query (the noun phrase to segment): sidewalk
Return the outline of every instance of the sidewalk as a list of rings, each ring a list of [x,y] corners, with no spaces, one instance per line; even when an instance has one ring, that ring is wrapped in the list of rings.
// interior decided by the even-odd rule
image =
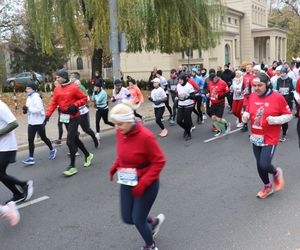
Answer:
[[[27,119],[27,115],[18,115],[17,118],[19,126],[15,131],[19,151],[28,150],[27,130],[28,124]],[[58,113],[54,112],[46,126],[46,134],[48,138],[52,141],[58,139],[58,128],[57,124],[58,118]],[[137,111],[141,115],[146,117],[146,121],[151,121],[154,117],[154,113],[152,103],[145,98],[145,101]],[[90,121],[90,125],[93,131],[96,132],[95,125],[95,115],[96,111],[94,107],[90,107],[90,116],[89,114]],[[111,126],[104,124],[101,119],[100,126],[100,134],[107,130],[113,129]],[[35,145],[36,147],[45,145],[45,143],[36,138],[35,141]],[[63,140],[65,140],[67,134],[64,126]],[[86,135],[80,128],[81,137]],[[110,110],[115,105],[110,103],[109,108]]]

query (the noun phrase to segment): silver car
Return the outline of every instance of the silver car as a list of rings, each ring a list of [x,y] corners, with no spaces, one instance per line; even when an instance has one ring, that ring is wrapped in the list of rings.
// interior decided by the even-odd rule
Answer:
[[[23,72],[7,79],[6,82],[6,86],[10,86],[12,87],[16,85],[22,85],[24,86],[31,81],[32,81],[32,73],[30,72]],[[42,82],[44,80],[43,76],[35,72],[32,72],[35,74],[36,78],[39,82]]]

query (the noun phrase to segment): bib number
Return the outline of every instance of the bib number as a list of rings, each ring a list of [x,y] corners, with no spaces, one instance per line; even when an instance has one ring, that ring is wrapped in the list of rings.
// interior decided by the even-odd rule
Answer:
[[[68,114],[60,114],[60,122],[65,123],[69,123],[70,121],[70,115]]]
[[[279,93],[281,93],[283,95],[288,95],[289,93],[289,88],[284,87],[280,87],[282,88],[279,88]]]
[[[264,139],[263,135],[252,134],[250,137],[250,142],[257,146],[262,146],[266,145],[264,143]]]
[[[118,168],[118,172],[117,173],[118,179],[117,183],[129,186],[136,186],[138,182],[138,178],[136,169],[134,168]]]

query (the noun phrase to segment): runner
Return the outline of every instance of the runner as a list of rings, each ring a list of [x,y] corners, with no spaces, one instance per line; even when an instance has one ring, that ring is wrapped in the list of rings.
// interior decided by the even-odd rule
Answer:
[[[195,91],[194,87],[188,82],[188,78],[186,74],[187,73],[181,73],[178,78],[177,92],[178,96],[178,106],[177,121],[178,125],[182,127],[184,130],[183,138],[187,141],[192,139],[191,134],[192,120],[191,115],[194,108],[194,101],[195,95],[194,91]]]
[[[26,92],[28,96],[26,101],[26,105],[23,106],[23,114],[28,114],[28,135],[29,153],[29,157],[21,162],[27,165],[35,165],[34,154],[34,147],[35,149],[34,141],[36,133],[38,133],[41,139],[48,147],[50,151],[48,159],[51,160],[55,159],[57,151],[58,150],[54,149],[51,142],[46,135],[44,123],[45,117],[45,112],[42,99],[41,99],[40,95],[36,92],[37,86],[35,82],[28,83],[26,88]]]
[[[232,82],[230,89],[233,94],[233,98],[232,111],[233,115],[237,117],[237,120],[236,125],[237,123],[237,128],[243,127],[242,118],[241,111],[242,113],[243,101],[244,97],[242,93],[243,83],[243,73],[240,71],[236,71],[235,74],[236,75]]]
[[[138,87],[136,82],[135,79],[131,78],[129,79],[128,80],[128,88],[127,88],[130,93],[132,99],[130,101],[133,105],[135,107],[134,109],[134,113],[135,117],[136,117],[140,118],[143,123],[144,121],[144,117],[136,112],[136,111],[140,106],[140,105],[144,103],[144,98],[142,93],[139,87]]]
[[[195,105],[197,109],[198,116],[197,117],[197,124],[203,124],[203,116],[201,107],[202,105],[202,93],[204,86],[204,80],[197,75],[198,71],[198,68],[192,68],[192,75],[191,79],[198,85],[199,89],[200,90],[196,93],[195,94]]]
[[[148,97],[149,101],[153,102],[154,114],[155,114],[156,122],[162,130],[160,134],[158,134],[162,137],[163,137],[167,136],[168,132],[168,131],[165,127],[162,121],[163,116],[165,109],[165,102],[167,98],[167,96],[165,92],[162,88],[160,84],[160,80],[159,78],[155,78],[154,80],[153,78],[153,85],[154,87],[152,91],[151,92],[151,96]]]
[[[276,88],[276,89],[285,99],[291,111],[293,110],[293,103],[294,97],[293,92],[295,89],[296,85],[296,81],[287,76],[288,70],[284,67],[283,67],[280,72],[280,76],[277,81]],[[288,129],[288,123],[284,123],[283,125],[282,123],[282,134],[280,140],[282,142],[286,141],[286,136]]]
[[[0,154],[0,181],[13,193],[13,197],[5,203],[9,203],[10,201],[19,202],[24,201],[30,199],[33,193],[33,184],[32,180],[26,181],[21,181],[13,177],[14,176],[7,175],[6,170],[9,164],[16,161],[17,144],[14,131],[18,126],[17,120],[10,110],[7,105],[0,100]]]
[[[271,80],[272,88],[275,89],[277,88],[276,84],[277,86],[277,81],[280,76],[280,73],[282,66],[278,66],[277,68],[276,66],[275,74],[272,78],[271,76],[270,82]]]
[[[278,63],[277,61],[273,61],[272,66],[272,67],[267,70],[267,74],[270,78],[270,79],[274,76],[276,75],[276,68],[278,67]]]
[[[246,72],[243,76],[243,93],[244,97],[243,102],[243,111],[245,111],[248,104],[249,97],[252,91],[252,84],[254,77],[253,71],[252,68],[252,64],[248,64],[246,67]],[[248,124],[246,123],[244,123],[242,128],[241,131],[242,132],[247,132],[248,130]]]
[[[121,215],[123,220],[126,224],[135,225],[140,234],[145,242],[144,250],[157,250],[153,237],[157,235],[161,225],[165,219],[164,215],[160,214],[156,217],[152,217],[148,216],[159,190],[159,179],[160,173],[166,162],[164,155],[154,136],[147,128],[143,127],[141,123],[135,121],[134,112],[130,106],[123,104],[117,104],[111,111],[110,116],[117,128],[117,146],[117,156],[115,161],[110,170],[110,180],[112,181],[115,173],[117,172],[118,178],[119,185],[120,183]]]
[[[70,166],[62,173],[66,176],[72,176],[78,172],[75,165],[75,155],[78,148],[84,153],[85,158],[84,163],[84,167],[89,167],[91,164],[93,158],[93,154],[88,152],[83,143],[80,139],[78,132],[78,128],[80,121],[80,117],[79,108],[87,103],[87,97],[85,93],[75,84],[71,84],[69,80],[68,73],[65,69],[62,69],[57,72],[56,80],[61,84],[55,88],[53,98],[52,96],[51,102],[47,111],[46,116],[44,123],[46,124],[54,111],[59,106],[61,112],[60,117],[60,121],[67,124],[67,144],[69,148],[70,156]]]
[[[251,125],[251,133],[250,140],[253,145],[253,150],[257,165],[258,172],[261,179],[264,184],[264,188],[257,193],[257,197],[262,199],[267,197],[275,191],[280,191],[284,186],[284,182],[282,169],[274,167],[271,162],[275,152],[276,147],[279,141],[280,135],[281,125],[291,120],[292,116],[290,109],[282,95],[273,91],[270,87],[270,79],[265,73],[261,73],[253,79],[253,88],[255,92],[251,94],[247,108],[243,115],[243,121],[246,122],[250,119]],[[271,183],[269,180],[269,174],[272,174],[274,179],[274,191]]]
[[[92,139],[94,143],[95,148],[98,148],[99,144],[98,140],[95,135],[94,131],[90,128],[89,115],[89,109],[87,104],[86,104],[79,107],[80,117],[80,126],[85,133],[91,136]],[[74,72],[70,74],[70,82],[76,84],[86,95],[89,101],[89,96],[87,91],[85,87],[81,84],[80,79],[80,75],[78,72]],[[97,80],[97,84],[101,83],[101,78],[98,82]]]
[[[107,94],[105,90],[103,89],[102,88],[103,84],[100,82],[94,84],[94,89],[92,97],[92,101],[96,102],[95,103],[96,110],[96,137],[99,141],[100,139],[100,124],[101,118],[103,119],[104,123],[113,127],[114,127],[114,124],[108,120],[108,107]]]
[[[228,94],[230,90],[229,89],[227,83],[220,79],[215,73],[211,73],[210,76],[210,80],[208,83],[208,87],[209,95],[211,103],[210,112],[212,118],[213,124],[217,129],[215,136],[219,136],[223,134],[222,133],[221,125],[223,125],[225,130],[224,134],[228,134],[230,130],[230,124],[226,119],[222,118],[223,116],[225,105],[225,98]]]
[[[113,95],[111,99],[111,101],[116,103],[117,104],[123,103],[122,102],[123,99],[128,99],[128,101],[131,97],[130,93],[127,88],[126,88],[122,86],[122,82],[118,79],[116,79],[114,83]]]
[[[165,77],[162,76],[162,70],[158,70],[156,74],[157,78],[161,79],[160,80],[160,84],[162,88],[166,93],[167,98],[165,102],[165,106],[167,109],[170,115],[168,120],[171,124],[172,122],[172,109],[169,104],[169,98],[168,87],[168,83]]]
[[[0,206],[0,216],[9,222],[11,226],[14,226],[18,224],[20,220],[20,215],[15,203],[16,202],[10,201],[12,202],[9,202],[5,205]]]
[[[177,111],[178,101],[176,97],[177,97],[177,85],[178,83],[176,69],[172,69],[170,73],[170,78],[168,81],[168,91],[171,95],[172,100],[173,102],[172,119],[170,120],[170,124],[173,125],[175,124],[175,122]]]

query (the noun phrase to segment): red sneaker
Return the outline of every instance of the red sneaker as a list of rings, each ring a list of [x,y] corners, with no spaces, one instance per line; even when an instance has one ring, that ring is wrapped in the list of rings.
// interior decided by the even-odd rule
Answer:
[[[265,187],[257,193],[257,197],[261,199],[267,198],[270,194],[271,195],[274,191],[272,187],[272,183],[271,185],[265,185]]]
[[[281,168],[277,168],[276,171],[276,173],[273,178],[274,184],[274,190],[277,192],[283,189],[284,185],[284,181],[282,169]]]
[[[212,132],[217,132],[219,130],[214,126],[216,125],[212,125]]]

